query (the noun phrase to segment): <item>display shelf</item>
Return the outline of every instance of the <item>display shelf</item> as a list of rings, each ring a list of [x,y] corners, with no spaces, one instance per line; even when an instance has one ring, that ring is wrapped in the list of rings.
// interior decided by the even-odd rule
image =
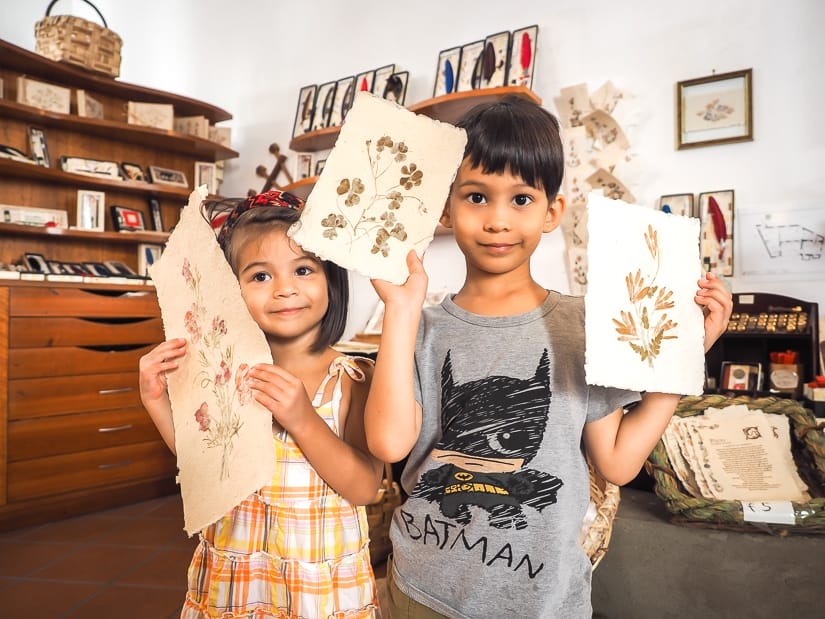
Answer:
[[[0,237],[8,235],[21,236],[42,237],[57,240],[65,239],[70,240],[85,240],[112,243],[134,244],[145,243],[157,244],[166,242],[169,236],[168,232],[145,231],[135,232],[104,232],[66,228],[0,223]]]
[[[331,149],[334,145],[340,132],[340,126],[335,126],[305,133],[292,139],[289,145],[290,149],[297,152],[316,152]]]

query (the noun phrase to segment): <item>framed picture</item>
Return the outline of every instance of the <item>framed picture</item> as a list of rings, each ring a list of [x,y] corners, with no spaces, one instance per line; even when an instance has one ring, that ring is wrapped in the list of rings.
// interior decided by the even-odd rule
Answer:
[[[148,201],[153,229],[156,231],[164,231],[161,206],[159,200],[155,198],[149,198]]]
[[[446,94],[450,94],[456,91],[457,82],[457,78],[459,71],[459,66],[462,50],[461,46],[459,46],[443,50],[439,54],[436,75],[433,92],[433,97],[437,97]]]
[[[504,86],[506,82],[507,66],[510,48],[510,31],[504,31],[488,36],[484,42],[484,48],[481,60],[480,74],[481,80],[474,88],[491,88]]]
[[[738,71],[677,82],[677,148],[680,149],[753,140],[752,107],[752,69]]]
[[[480,81],[480,76],[481,56],[485,47],[485,41],[481,40],[466,44],[461,47],[460,61],[455,92],[461,92],[475,89]]]
[[[355,76],[351,76],[338,80],[336,84],[335,92],[332,109],[328,122],[328,126],[332,127],[341,125],[347,113],[352,105],[355,91]]]
[[[49,158],[49,148],[46,144],[46,132],[37,127],[29,127],[29,144],[31,148],[32,157],[37,165],[41,165],[47,168],[51,167],[51,161]]]
[[[142,167],[138,164],[127,162],[122,162],[120,166],[123,177],[127,180],[146,182],[146,177]]]
[[[126,277],[138,275],[129,266],[122,262],[118,261],[105,261],[103,264],[113,275],[128,276]]]
[[[373,88],[375,81],[375,70],[371,70],[357,74],[355,80],[355,91],[358,92],[362,91],[373,92]]]
[[[43,110],[63,114],[70,114],[71,89],[31,79],[24,76],[17,76],[17,102]]]
[[[296,160],[296,170],[295,179],[302,179],[309,178],[312,174],[312,153],[298,153]]]
[[[691,192],[686,194],[674,194],[664,195],[659,198],[658,208],[662,211],[673,214],[689,217],[693,216],[694,212],[694,196]]]
[[[326,159],[319,159],[316,161],[314,175],[318,176],[322,173],[325,166]]]
[[[720,387],[722,391],[731,391],[752,392],[759,391],[762,387],[762,371],[760,363],[724,361],[721,365],[721,372]]]
[[[85,268],[93,275],[99,277],[110,277],[114,275],[103,263],[99,262],[83,262],[82,265]]]
[[[127,101],[127,123],[165,130],[173,130],[174,126],[174,108],[172,104],[152,103],[148,103],[132,101]]]
[[[144,244],[142,243],[138,245],[138,275],[145,277],[149,277],[148,269],[160,258],[164,246],[155,244]]]
[[[390,64],[376,69],[373,80],[372,91],[376,95],[384,97],[384,94],[387,82],[395,72],[395,64]]]
[[[105,227],[105,192],[85,190],[78,190],[77,197],[76,229],[104,231]]]
[[[532,87],[535,64],[538,29],[538,25],[534,25],[513,31],[507,65],[507,84],[511,86],[523,86],[531,89]]]
[[[734,206],[734,190],[729,190],[700,193],[698,202],[700,225],[700,253],[705,269],[721,276],[733,276],[734,238],[733,232]]]
[[[304,134],[311,130],[316,96],[317,86],[313,84],[300,89],[293,130],[293,138]]]
[[[393,73],[387,80],[382,95],[384,99],[394,102],[402,106],[405,104],[406,94],[409,75],[408,71]]]
[[[113,223],[113,227],[115,231],[142,231],[146,230],[143,213],[139,210],[131,209],[123,206],[114,205],[110,206]]]
[[[0,144],[0,158],[10,159],[16,161],[36,165],[36,162],[21,151],[8,145]]]
[[[196,188],[201,185],[206,185],[208,193],[213,195],[217,193],[217,187],[216,164],[213,162],[195,162],[195,170],[194,174],[195,182],[194,184]]]
[[[62,170],[71,173],[97,177],[103,177],[111,179],[122,180],[120,168],[116,161],[104,161],[78,157],[60,156],[60,166]]]
[[[188,182],[185,174],[181,171],[150,165],[148,168],[148,174],[150,182],[160,184],[170,185],[179,187],[188,188]]]
[[[47,261],[43,255],[35,253],[25,253],[24,256],[26,266],[29,271],[44,273],[48,273],[52,272]]]
[[[315,112],[312,123],[312,131],[323,129],[329,126],[331,116],[335,99],[335,94],[337,82],[328,82],[319,86],[316,97]]]
[[[1,204],[0,207],[1,219],[2,223],[9,223],[23,225],[68,228],[68,213],[62,209],[50,209],[34,207]]]
[[[76,90],[77,116],[103,120],[104,116],[104,108],[102,103],[85,92],[85,90],[80,89]]]

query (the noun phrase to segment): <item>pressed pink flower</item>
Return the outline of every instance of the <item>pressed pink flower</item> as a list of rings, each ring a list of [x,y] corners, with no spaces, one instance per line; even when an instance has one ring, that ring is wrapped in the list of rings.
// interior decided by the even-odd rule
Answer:
[[[236,391],[238,396],[238,400],[241,405],[249,403],[252,399],[251,386],[251,382],[248,374],[250,369],[248,364],[240,364],[236,370],[235,381]]]
[[[221,360],[219,371],[216,375],[215,380],[215,385],[221,385],[226,383],[230,380],[231,376],[231,371],[229,366],[225,360]]]
[[[187,311],[184,317],[184,322],[187,332],[190,333],[193,342],[198,342],[201,338],[202,333],[197,318],[197,312],[198,308],[197,304],[193,304],[191,309]]]
[[[194,279],[191,270],[189,261],[185,258],[183,263],[182,270],[182,274],[187,284],[190,288],[194,288]]]
[[[208,404],[205,402],[203,402],[195,413],[195,418],[199,425],[200,431],[204,432],[208,431],[210,425],[211,419],[208,413]]]
[[[213,318],[212,325],[212,329],[213,333],[217,336],[221,336],[227,334],[227,328],[224,320],[217,316]]]

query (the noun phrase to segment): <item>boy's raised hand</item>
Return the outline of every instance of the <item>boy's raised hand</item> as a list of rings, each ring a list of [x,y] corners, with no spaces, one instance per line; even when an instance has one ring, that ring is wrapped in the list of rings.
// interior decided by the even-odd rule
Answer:
[[[704,315],[704,349],[706,353],[721,335],[726,331],[733,305],[732,300],[732,295],[727,289],[717,275],[708,272],[705,277],[698,281],[699,288],[694,301],[702,307]]]

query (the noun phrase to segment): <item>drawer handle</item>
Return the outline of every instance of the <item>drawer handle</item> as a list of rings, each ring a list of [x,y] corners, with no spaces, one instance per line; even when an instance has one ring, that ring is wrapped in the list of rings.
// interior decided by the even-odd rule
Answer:
[[[110,469],[128,466],[132,464],[132,459],[119,462],[106,464],[102,464],[98,465],[98,469]]]
[[[98,432],[103,433],[122,431],[131,429],[133,426],[133,424],[125,424],[120,426],[108,427],[104,427],[98,428]]]
[[[123,393],[127,393],[135,389],[132,387],[123,387],[125,388],[108,389],[98,390],[99,395],[110,395]]]

